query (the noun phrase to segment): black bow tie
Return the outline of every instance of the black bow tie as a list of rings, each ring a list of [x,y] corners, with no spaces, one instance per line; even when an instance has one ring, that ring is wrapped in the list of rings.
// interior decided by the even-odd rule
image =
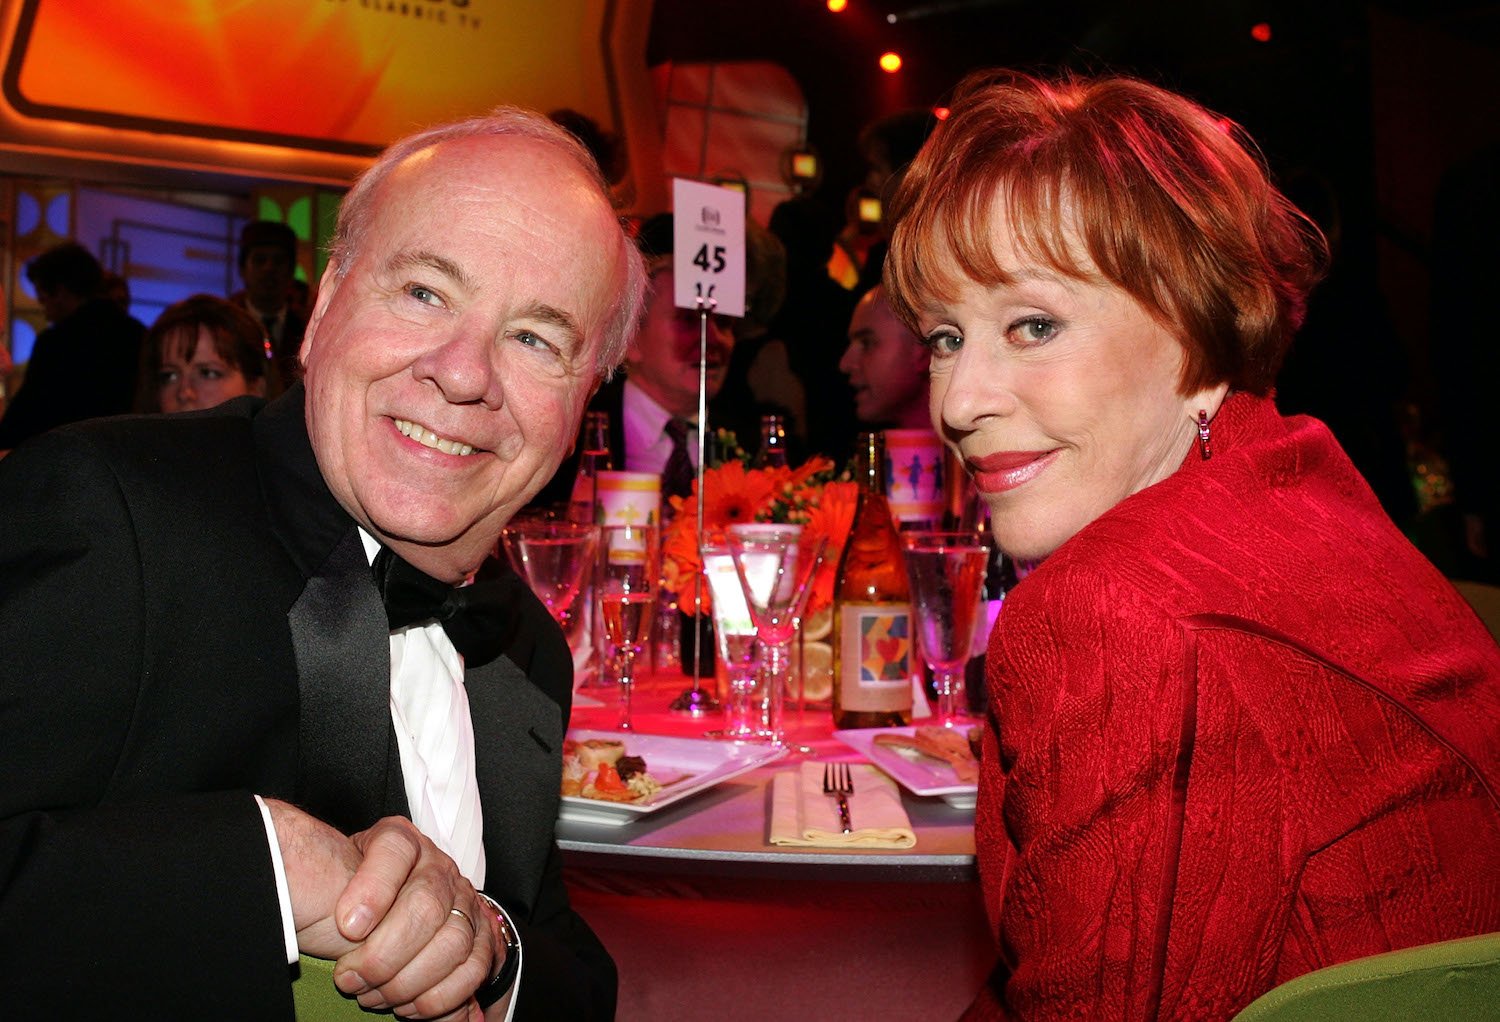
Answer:
[[[502,652],[509,637],[510,616],[502,597],[504,584],[487,562],[474,583],[456,588],[423,573],[383,546],[372,563],[372,571],[386,609],[389,627],[393,631],[416,623],[434,620],[438,622],[469,667],[477,667],[492,660]]]

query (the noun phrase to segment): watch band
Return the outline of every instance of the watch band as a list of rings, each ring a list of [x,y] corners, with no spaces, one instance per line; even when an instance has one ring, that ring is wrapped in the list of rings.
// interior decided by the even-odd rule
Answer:
[[[498,902],[483,892],[475,891],[476,895],[489,906],[497,920],[505,952],[504,960],[495,976],[475,992],[476,1000],[482,1009],[486,1009],[508,993],[514,984],[519,971],[520,961],[520,940],[507,915]]]

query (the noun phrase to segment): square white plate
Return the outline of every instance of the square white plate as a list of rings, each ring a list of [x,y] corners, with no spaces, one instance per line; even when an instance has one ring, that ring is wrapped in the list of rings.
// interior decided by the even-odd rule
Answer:
[[[951,766],[944,762],[924,756],[912,758],[893,749],[875,745],[874,738],[882,734],[898,734],[910,737],[916,732],[916,726],[838,730],[832,733],[836,739],[858,752],[915,795],[940,797],[954,808],[973,808],[977,800],[977,784],[960,782]]]
[[[575,796],[563,796],[559,816],[562,820],[610,826],[623,825],[783,757],[787,753],[784,747],[628,733],[579,729],[568,731],[568,737],[576,741],[597,738],[624,741],[627,755],[643,757],[649,773],[664,785],[663,789],[643,803],[616,803]]]

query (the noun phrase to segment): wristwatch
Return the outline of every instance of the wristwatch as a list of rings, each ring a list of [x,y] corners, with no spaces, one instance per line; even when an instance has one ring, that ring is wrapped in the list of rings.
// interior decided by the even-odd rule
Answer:
[[[482,1009],[486,1009],[507,994],[515,983],[520,964],[520,940],[506,913],[494,899],[482,892],[476,891],[476,895],[491,909],[497,921],[505,952],[504,960],[495,976],[475,992],[476,1000]]]

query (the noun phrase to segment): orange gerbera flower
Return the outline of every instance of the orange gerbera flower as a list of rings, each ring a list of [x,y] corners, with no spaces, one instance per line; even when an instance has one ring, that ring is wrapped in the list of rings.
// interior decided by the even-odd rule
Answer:
[[[803,543],[816,543],[819,538],[827,537],[823,561],[814,577],[812,594],[809,599],[808,616],[832,604],[839,559],[851,530],[858,502],[858,485],[852,482],[829,482],[822,486],[816,502],[809,505],[803,533]]]

